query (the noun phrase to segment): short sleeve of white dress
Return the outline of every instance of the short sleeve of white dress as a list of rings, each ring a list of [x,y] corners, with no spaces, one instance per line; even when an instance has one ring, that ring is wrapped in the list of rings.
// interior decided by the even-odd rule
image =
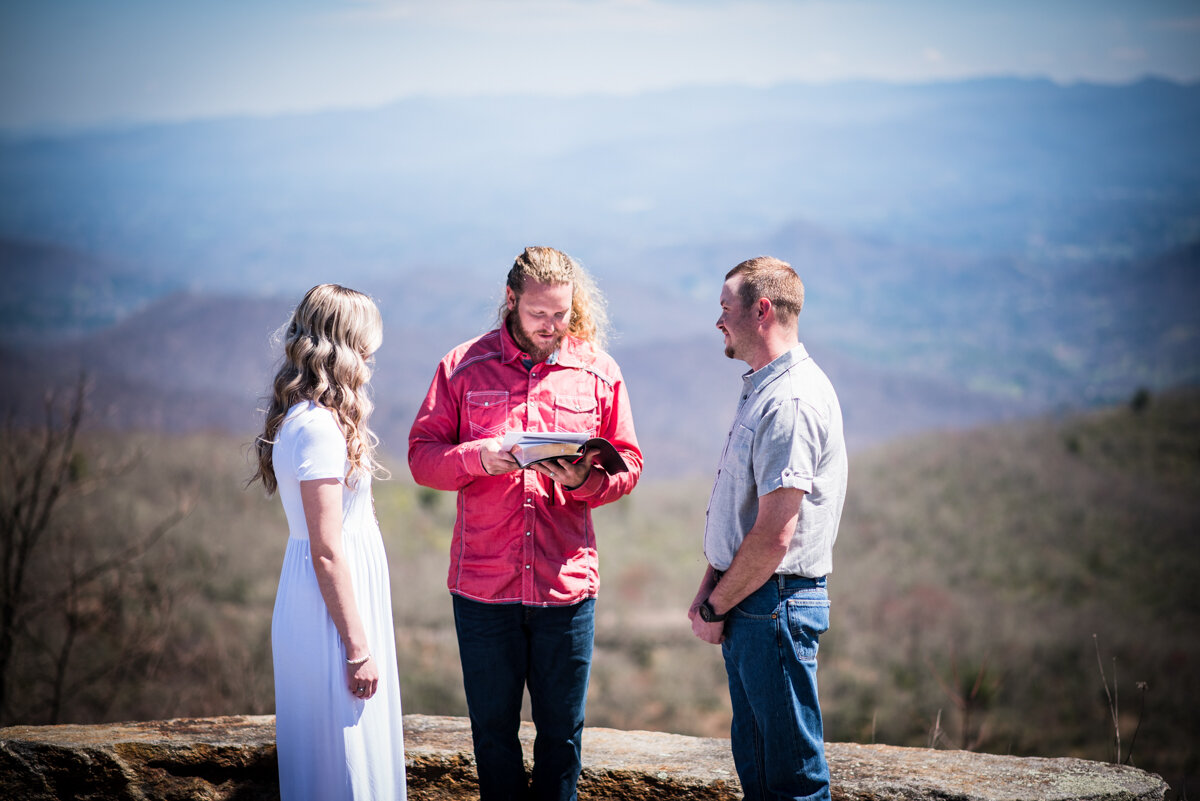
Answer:
[[[347,466],[347,447],[345,438],[330,411],[315,405],[311,406],[297,417],[296,445],[293,454],[295,473],[299,481],[333,478],[344,479]]]

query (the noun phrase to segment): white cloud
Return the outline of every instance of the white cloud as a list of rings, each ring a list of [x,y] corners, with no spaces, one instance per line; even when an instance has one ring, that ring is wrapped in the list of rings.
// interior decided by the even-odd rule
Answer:
[[[1147,61],[1147,52],[1141,47],[1121,46],[1111,50],[1111,55],[1113,59],[1121,63],[1130,64],[1141,63]]]
[[[1153,28],[1175,31],[1192,32],[1200,32],[1200,16],[1188,17],[1152,20],[1149,26]]]
[[[917,81],[989,75],[1042,75],[1057,80],[1121,81],[1149,73],[1190,81],[1200,79],[1200,18],[1187,6],[1120,4],[1118,14],[1099,14],[1089,0],[1051,4],[1023,0],[983,3],[912,0],[903,4],[872,0],[326,0],[162,4],[143,0],[108,0],[103,7],[83,0],[70,4],[0,4],[0,97],[0,126],[112,119],[171,118],[377,105],[412,95],[635,93],[688,85],[751,85],[867,79]]]

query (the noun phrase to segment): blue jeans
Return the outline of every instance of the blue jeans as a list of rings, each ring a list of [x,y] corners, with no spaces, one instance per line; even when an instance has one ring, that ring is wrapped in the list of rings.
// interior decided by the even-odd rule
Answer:
[[[817,692],[817,652],[819,635],[828,630],[830,605],[824,579],[778,577],[767,582],[735,607],[727,619],[722,650],[727,671],[733,711],[731,733],[734,760],[746,801],[786,799],[830,799],[829,776],[824,753],[823,727]]]
[[[475,602],[453,594],[454,614],[482,801],[518,801],[531,798],[540,801],[574,801],[581,767],[581,741],[594,634],[594,598],[567,607],[545,607]],[[518,734],[523,693],[527,685],[536,732],[532,778],[528,783]]]

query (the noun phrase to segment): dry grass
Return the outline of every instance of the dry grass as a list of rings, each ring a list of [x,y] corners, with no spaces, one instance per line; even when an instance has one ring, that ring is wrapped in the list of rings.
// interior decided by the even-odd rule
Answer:
[[[853,459],[851,491],[835,556],[832,629],[822,643],[822,689],[828,739],[924,746],[971,747],[992,752],[1110,759],[1113,725],[1095,661],[1093,633],[1119,665],[1123,733],[1136,728],[1135,682],[1147,682],[1146,708],[1131,762],[1161,773],[1172,785],[1200,773],[1197,702],[1200,697],[1200,597],[1193,588],[1200,557],[1194,542],[1200,510],[1200,398],[1191,393],[1153,400],[1140,414],[1123,407],[1079,417],[899,441]],[[137,580],[156,582],[159,606],[125,610],[133,630],[158,633],[138,646],[136,663],[123,662],[119,633],[94,633],[78,676],[108,660],[115,666],[71,698],[67,720],[86,721],[272,711],[269,618],[287,531],[278,501],[241,487],[248,470],[242,442],[218,435],[173,438],[91,435],[82,448],[93,455],[138,445],[148,454],[136,470],[105,491],[63,506],[57,523],[103,540],[152,518],[179,487],[189,487],[200,502],[141,563]],[[689,482],[644,484],[629,498],[596,512],[603,584],[597,612],[596,652],[589,701],[589,725],[728,736],[729,706],[720,652],[691,637],[685,613],[703,567],[700,546],[708,485]],[[391,564],[400,667],[406,712],[465,714],[445,572],[454,498],[397,480],[377,485],[376,504]],[[36,660],[27,659],[13,680],[37,700]],[[37,723],[36,702],[25,717]]]

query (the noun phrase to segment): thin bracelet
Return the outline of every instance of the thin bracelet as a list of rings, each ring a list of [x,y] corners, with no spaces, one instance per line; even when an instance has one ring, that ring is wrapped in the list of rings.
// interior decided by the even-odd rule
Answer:
[[[372,658],[370,652],[366,655],[356,660],[347,659],[345,663],[349,666],[359,666],[364,664]]]

